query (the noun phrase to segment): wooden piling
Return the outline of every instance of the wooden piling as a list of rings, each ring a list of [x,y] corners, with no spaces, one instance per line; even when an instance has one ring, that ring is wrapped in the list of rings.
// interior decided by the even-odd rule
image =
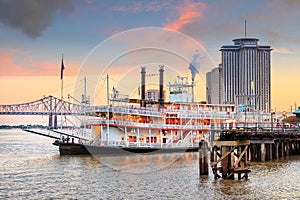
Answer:
[[[279,143],[277,140],[275,143],[275,153],[274,158],[277,159],[279,158]]]
[[[261,160],[259,161],[265,162],[266,154],[265,144],[263,143],[261,143]]]
[[[220,132],[220,136],[218,140],[213,142],[213,149],[211,161],[211,166],[216,180],[218,178],[233,179],[235,174],[237,173],[238,179],[247,178],[250,171],[250,166],[248,161],[263,162],[284,157],[286,156],[300,154],[300,133],[295,131],[287,133],[285,132],[254,131],[232,130],[225,130]]]
[[[203,141],[199,142],[199,172],[200,176],[204,175],[208,175],[209,174],[208,167],[208,156],[209,158],[208,143],[206,141],[202,140]]]
[[[283,140],[281,143],[281,157],[284,157],[285,155],[285,143]]]
[[[249,158],[248,157],[248,146],[250,145],[250,141],[248,140],[244,140],[246,141],[215,141],[213,142],[214,146],[220,147],[220,152],[216,152],[215,156],[216,155],[218,156],[218,160],[217,160],[211,164],[215,179],[222,177],[222,178],[227,179],[234,179],[234,174],[238,174],[238,179],[244,178],[246,179],[248,178],[248,174],[250,171],[250,165],[248,162]],[[215,151],[218,148],[214,148]],[[244,174],[244,176],[241,175]]]
[[[268,160],[272,160],[273,158],[273,148],[274,144],[270,143],[269,146],[269,153]]]

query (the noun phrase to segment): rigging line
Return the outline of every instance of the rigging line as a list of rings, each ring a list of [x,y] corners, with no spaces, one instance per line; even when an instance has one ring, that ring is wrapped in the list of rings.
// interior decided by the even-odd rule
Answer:
[[[116,82],[114,83],[118,83],[116,84],[122,86],[126,89],[131,89],[126,85],[119,82],[121,81],[117,81],[114,79],[111,79]]]
[[[105,86],[106,88],[105,80],[106,82],[106,77],[104,78],[99,80],[99,83],[101,83],[101,81],[104,81],[104,84],[98,84],[97,85],[98,87],[96,87],[96,94],[94,96],[94,101],[97,99],[102,89],[103,90]],[[101,86],[99,87],[98,85],[99,85]]]
[[[57,89],[53,90],[47,93],[49,94],[53,94],[58,92],[62,89]],[[75,84],[73,83],[71,83],[67,85],[64,85],[64,89],[66,89],[66,86],[68,88],[72,86],[73,85]]]

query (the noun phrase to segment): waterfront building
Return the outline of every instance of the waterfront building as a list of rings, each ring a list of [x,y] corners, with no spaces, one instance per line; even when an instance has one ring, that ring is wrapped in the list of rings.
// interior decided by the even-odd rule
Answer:
[[[259,39],[255,38],[246,38],[233,39],[234,45],[223,45],[220,50],[221,52],[222,78],[218,80],[223,84],[224,89],[220,91],[224,92],[224,102],[234,102],[237,104],[245,104],[249,105],[254,109],[269,112],[271,107],[271,52],[271,46],[258,44]],[[210,95],[220,95],[218,94],[212,94],[215,90],[211,87]],[[216,79],[211,83],[215,84]]]
[[[224,94],[223,90],[223,86],[224,84],[222,83],[223,79],[222,72],[222,66],[220,63],[219,66],[212,69],[210,72],[206,73],[206,99],[207,103],[212,104],[223,104],[224,102],[223,94]]]

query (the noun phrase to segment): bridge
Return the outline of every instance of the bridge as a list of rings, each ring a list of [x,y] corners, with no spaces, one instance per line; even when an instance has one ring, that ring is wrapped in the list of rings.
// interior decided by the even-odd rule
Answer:
[[[48,115],[49,117],[49,128],[57,128],[57,115],[65,115],[63,116],[70,115],[84,115],[85,112],[90,111],[97,108],[94,106],[90,106],[82,104],[82,105],[71,103],[67,101],[60,99],[50,95],[37,100],[31,102],[18,104],[8,105],[0,105],[0,115]]]

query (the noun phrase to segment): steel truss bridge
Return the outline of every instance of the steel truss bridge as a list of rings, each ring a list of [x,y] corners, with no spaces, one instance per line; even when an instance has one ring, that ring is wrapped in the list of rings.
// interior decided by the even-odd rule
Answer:
[[[84,115],[85,112],[90,111],[96,108],[97,107],[91,106],[81,105],[68,102],[50,95],[41,99],[26,103],[17,104],[9,105],[0,105],[0,115],[48,115],[49,117],[49,128],[57,128],[57,116],[60,115]]]

